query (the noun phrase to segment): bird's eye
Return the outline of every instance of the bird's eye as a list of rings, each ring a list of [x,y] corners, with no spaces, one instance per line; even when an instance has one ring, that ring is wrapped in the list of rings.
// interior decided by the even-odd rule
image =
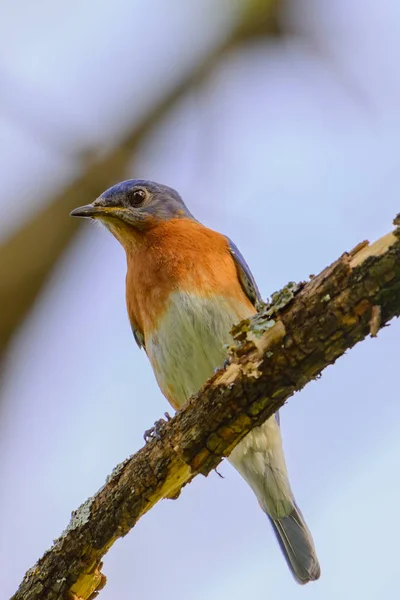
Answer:
[[[146,197],[146,194],[144,190],[140,189],[135,189],[130,192],[129,197],[129,204],[132,206],[138,206],[142,204]]]

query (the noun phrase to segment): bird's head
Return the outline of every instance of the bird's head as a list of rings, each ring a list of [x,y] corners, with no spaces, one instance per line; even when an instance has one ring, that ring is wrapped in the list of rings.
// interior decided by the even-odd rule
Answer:
[[[92,203],[75,209],[71,212],[71,216],[84,217],[99,220],[107,227],[124,246],[128,243],[131,238],[154,227],[161,222],[176,218],[193,218],[178,193],[173,189],[151,181],[132,179],[117,184],[107,190]]]

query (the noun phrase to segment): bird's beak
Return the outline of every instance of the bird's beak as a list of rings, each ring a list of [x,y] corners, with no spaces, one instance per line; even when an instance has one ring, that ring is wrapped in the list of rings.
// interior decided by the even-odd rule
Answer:
[[[146,216],[141,215],[132,209],[119,206],[105,206],[94,202],[94,203],[82,206],[75,209],[70,212],[70,216],[75,217],[83,217],[95,219],[97,218],[101,219],[106,226],[112,225],[115,226],[118,222],[140,230],[143,228],[143,224],[146,220]]]
[[[99,205],[92,204],[88,204],[77,208],[71,211],[69,216],[78,217],[83,217],[92,218],[108,216],[115,211],[116,207],[107,207]]]

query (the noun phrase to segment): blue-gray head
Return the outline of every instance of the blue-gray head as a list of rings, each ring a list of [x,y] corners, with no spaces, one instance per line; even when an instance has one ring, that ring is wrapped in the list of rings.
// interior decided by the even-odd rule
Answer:
[[[142,231],[152,228],[162,221],[178,218],[193,218],[178,193],[170,187],[146,180],[132,179],[117,184],[107,190],[92,203],[73,210],[70,216],[85,217],[99,219],[119,238],[123,230],[127,228]]]

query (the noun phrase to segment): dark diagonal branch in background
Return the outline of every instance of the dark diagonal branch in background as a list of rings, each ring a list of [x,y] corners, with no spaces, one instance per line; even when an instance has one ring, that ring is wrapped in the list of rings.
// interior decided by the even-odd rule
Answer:
[[[34,301],[51,269],[71,239],[77,228],[77,221],[67,217],[73,207],[92,201],[106,189],[118,181],[125,178],[135,149],[149,132],[192,87],[199,84],[212,70],[223,56],[248,38],[258,35],[272,34],[277,32],[277,8],[280,4],[279,0],[249,0],[238,24],[201,63],[187,73],[182,73],[182,78],[172,90],[166,90],[164,96],[146,115],[142,121],[131,126],[129,133],[120,143],[118,147],[102,158],[89,161],[82,175],[57,194],[46,206],[35,213],[31,220],[0,246],[0,355],[6,346],[15,330],[20,324]]]
[[[74,513],[68,528],[32,569],[28,571],[19,589],[12,600],[89,600],[104,586],[106,579],[101,573],[102,557],[119,537],[126,535],[136,522],[162,498],[176,498],[184,485],[200,473],[206,475],[227,455],[249,430],[263,422],[285,403],[290,396],[320,374],[322,370],[370,333],[374,336],[392,317],[400,315],[400,226],[370,246],[366,243],[359,244],[353,252],[345,254],[311,281],[300,285],[291,284],[273,296],[271,304],[261,306],[258,314],[251,320],[244,321],[233,329],[234,342],[229,351],[229,365],[218,371],[175,417],[161,429],[161,440],[154,440],[116,468],[103,487]]]

